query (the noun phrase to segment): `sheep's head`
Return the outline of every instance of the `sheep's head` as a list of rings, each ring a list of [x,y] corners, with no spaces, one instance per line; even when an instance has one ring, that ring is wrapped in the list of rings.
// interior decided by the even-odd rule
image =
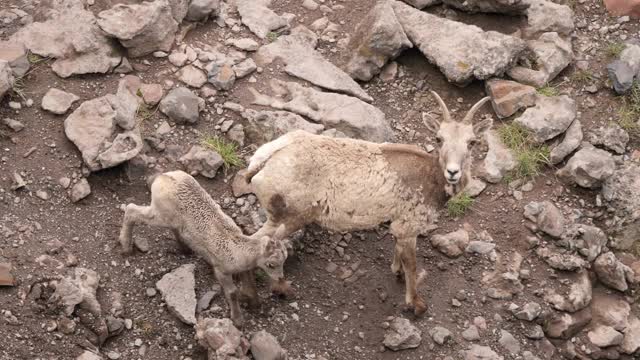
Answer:
[[[486,97],[477,102],[469,111],[464,118],[460,121],[453,120],[446,105],[437,93],[431,92],[439,104],[443,112],[441,120],[429,115],[423,119],[426,126],[435,135],[439,148],[439,163],[448,184],[455,187],[464,179],[469,176],[470,166],[472,161],[471,157],[472,149],[480,135],[490,128],[493,122],[492,119],[487,119],[474,124],[472,120],[475,114],[490,98]]]
[[[288,255],[286,246],[283,240],[283,235],[285,230],[284,225],[281,225],[272,237],[266,236],[261,239],[262,249],[262,253],[257,262],[257,266],[261,268],[273,281],[280,281],[284,280],[284,272],[283,267]]]

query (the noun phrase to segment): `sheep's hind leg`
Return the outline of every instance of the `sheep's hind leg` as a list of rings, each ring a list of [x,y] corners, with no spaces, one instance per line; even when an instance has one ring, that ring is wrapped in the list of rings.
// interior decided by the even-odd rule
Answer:
[[[240,327],[244,324],[244,320],[239,304],[239,298],[238,290],[233,281],[232,275],[225,274],[218,270],[214,268],[215,275],[224,292],[226,301],[229,307],[230,311],[230,317],[233,322],[236,326]]]
[[[413,308],[416,316],[422,316],[426,311],[426,305],[424,301],[420,296],[417,291],[418,280],[416,258],[416,237],[407,238],[401,239],[402,247],[400,255],[402,262],[402,266],[405,273],[405,284],[406,288],[405,301],[407,305],[411,305]]]
[[[143,223],[152,226],[162,226],[158,220],[151,206],[140,206],[133,204],[128,204],[125,209],[125,213],[119,239],[122,249],[122,254],[131,254],[133,250],[132,232],[136,224]]]

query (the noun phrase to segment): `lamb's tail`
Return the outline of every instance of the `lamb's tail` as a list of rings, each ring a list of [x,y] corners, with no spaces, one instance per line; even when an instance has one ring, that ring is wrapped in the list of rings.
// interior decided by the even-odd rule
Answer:
[[[245,177],[248,183],[250,182],[254,175],[258,173],[269,159],[277,152],[282,149],[291,144],[300,133],[306,133],[300,130],[298,131],[294,131],[281,136],[275,140],[274,140],[259,147],[251,158],[247,170]]]

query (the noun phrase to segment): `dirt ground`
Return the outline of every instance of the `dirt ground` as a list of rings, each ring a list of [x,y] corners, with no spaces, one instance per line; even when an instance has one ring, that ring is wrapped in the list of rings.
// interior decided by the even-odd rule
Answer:
[[[149,298],[146,293],[164,274],[183,264],[196,263],[196,290],[199,297],[215,283],[211,268],[198,256],[182,253],[170,232],[138,227],[135,236],[149,238],[151,251],[123,258],[116,242],[123,213],[120,206],[127,203],[148,204],[149,194],[145,181],[131,175],[126,165],[89,175],[92,195],[74,205],[58,181],[62,177],[76,178],[82,175],[82,160],[76,147],[66,138],[63,129],[64,116],[55,116],[40,109],[40,100],[51,86],[76,94],[84,101],[116,91],[119,74],[75,76],[66,80],[55,76],[46,62],[36,65],[25,79],[26,95],[35,105],[15,111],[8,108],[9,97],[0,102],[0,118],[10,117],[25,123],[25,130],[0,139],[0,259],[11,262],[18,285],[0,289],[0,311],[10,311],[19,321],[18,326],[0,322],[0,359],[73,359],[82,352],[83,334],[65,335],[45,329],[58,315],[26,297],[32,284],[69,269],[56,269],[56,264],[40,265],[35,259],[46,253],[63,264],[70,254],[77,258],[77,266],[93,269],[102,277],[98,297],[108,309],[114,291],[124,295],[125,318],[133,319],[134,328],[108,340],[101,352],[117,351],[123,359],[206,359],[206,354],[194,339],[194,330],[169,313],[159,295]],[[476,316],[486,317],[488,327],[478,343],[498,347],[499,328],[512,332],[524,349],[543,357],[542,344],[524,337],[527,329],[506,310],[509,301],[494,301],[485,296],[481,283],[482,273],[493,270],[493,262],[482,256],[464,256],[452,260],[436,251],[424,237],[418,243],[418,263],[429,274],[420,289],[429,306],[426,317],[417,319],[403,311],[404,285],[389,271],[394,244],[384,225],[377,230],[346,235],[332,234],[312,226],[299,238],[297,253],[287,261],[286,272],[298,296],[294,299],[272,298],[263,282],[260,286],[262,300],[260,308],[246,310],[246,333],[264,329],[275,335],[292,359],[443,359],[446,355],[460,360],[459,352],[469,346],[460,334]],[[449,232],[467,224],[477,232],[486,229],[496,242],[498,251],[508,257],[516,251],[524,256],[523,268],[531,271],[523,292],[512,301],[520,306],[528,301],[545,302],[534,294],[537,288],[559,286],[568,275],[550,271],[528,246],[522,211],[529,201],[553,200],[567,215],[574,209],[594,211],[596,193],[564,185],[554,177],[555,168],[549,167],[534,180],[534,190],[515,201],[506,182],[491,186],[478,197],[471,211],[460,218],[451,218],[443,211],[437,233]],[[417,50],[408,50],[397,59],[400,70],[399,78],[387,84],[376,78],[363,86],[393,126],[397,141],[425,146],[432,143],[422,123],[420,113],[437,107],[425,89],[427,85],[439,92],[449,106],[463,112],[484,95],[483,83],[475,82],[463,89],[450,84]],[[585,83],[575,79],[573,66],[568,68],[554,82],[560,91],[576,99],[585,132],[615,119],[615,110],[621,103],[607,85],[605,47],[617,38],[606,39],[585,28],[577,30],[574,47],[577,59],[587,60],[594,79]],[[203,134],[220,134],[216,127],[221,117],[243,122],[235,113],[217,114],[215,105],[230,101],[249,105],[249,86],[265,89],[271,74],[266,68],[255,85],[241,79],[230,93],[220,93],[196,126],[176,126],[167,143],[183,146],[197,143]],[[383,348],[384,322],[399,314],[408,317],[423,331],[422,345],[417,349],[394,353]],[[237,219],[244,217],[229,186],[237,168],[209,180],[199,176],[198,181]],[[348,35],[375,0],[326,1],[345,6],[327,16]],[[470,15],[459,13],[459,20],[509,34],[523,24],[523,19],[489,15]],[[577,20],[584,19],[587,23],[616,24],[616,18],[607,17],[599,1],[573,2]],[[150,61],[149,70],[137,74],[147,83],[175,80],[165,60],[149,56],[132,62]],[[322,15],[302,8],[298,0],[275,0],[273,10],[296,14],[297,22],[308,25]],[[218,43],[225,33],[211,21],[188,34],[185,43]],[[427,331],[438,324],[452,331],[454,339],[443,346],[432,343]],[[320,52],[337,64],[347,55],[330,51],[336,45],[320,42]],[[364,270],[356,282],[340,280],[341,268]],[[157,111],[142,127],[151,133],[165,117]],[[29,184],[24,189],[11,190],[13,172],[19,172]],[[221,309],[211,316],[223,316],[228,309],[222,296],[217,296],[212,307]],[[623,30],[630,38],[638,36],[638,22],[624,23]],[[341,258],[331,245],[343,240],[347,245]],[[23,5],[19,0],[1,0],[0,8]],[[42,200],[34,195],[37,190],[47,190],[51,199]],[[583,91],[585,86],[594,84],[600,90],[594,95]],[[452,306],[452,299],[465,293],[460,307]],[[2,38],[8,37],[17,26],[3,28]],[[142,356],[135,340],[141,339],[147,353]],[[335,273],[325,271],[330,261],[339,267]],[[248,144],[241,152],[249,156],[254,149]],[[444,8],[438,5],[428,11],[442,14]],[[484,157],[481,146],[475,155],[478,162]],[[64,245],[61,251],[51,244],[57,240]],[[245,28],[235,36],[251,36]],[[635,303],[631,311],[640,316],[640,310]],[[493,113],[487,105],[481,113]],[[629,147],[638,149],[636,139]],[[151,149],[149,154],[162,157]]]

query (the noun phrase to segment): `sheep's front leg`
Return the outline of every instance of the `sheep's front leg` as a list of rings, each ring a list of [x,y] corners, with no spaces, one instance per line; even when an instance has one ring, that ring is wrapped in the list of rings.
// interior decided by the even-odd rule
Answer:
[[[233,281],[232,275],[226,274],[218,269],[214,269],[215,275],[224,292],[227,303],[230,309],[230,316],[235,325],[239,327],[243,326],[244,319],[240,308],[239,301],[238,296],[239,298],[238,290]]]
[[[132,234],[134,226],[139,223],[144,223],[151,226],[158,226],[162,225],[158,221],[151,206],[140,206],[133,204],[128,204],[125,209],[125,213],[119,239],[122,249],[122,254],[131,254],[133,251],[133,247]]]
[[[402,247],[400,256],[405,274],[405,281],[406,289],[405,300],[406,304],[411,305],[414,309],[415,316],[423,315],[426,311],[426,305],[424,301],[420,296],[417,291],[418,280],[417,271],[416,246],[416,237],[407,238],[401,239]]]

